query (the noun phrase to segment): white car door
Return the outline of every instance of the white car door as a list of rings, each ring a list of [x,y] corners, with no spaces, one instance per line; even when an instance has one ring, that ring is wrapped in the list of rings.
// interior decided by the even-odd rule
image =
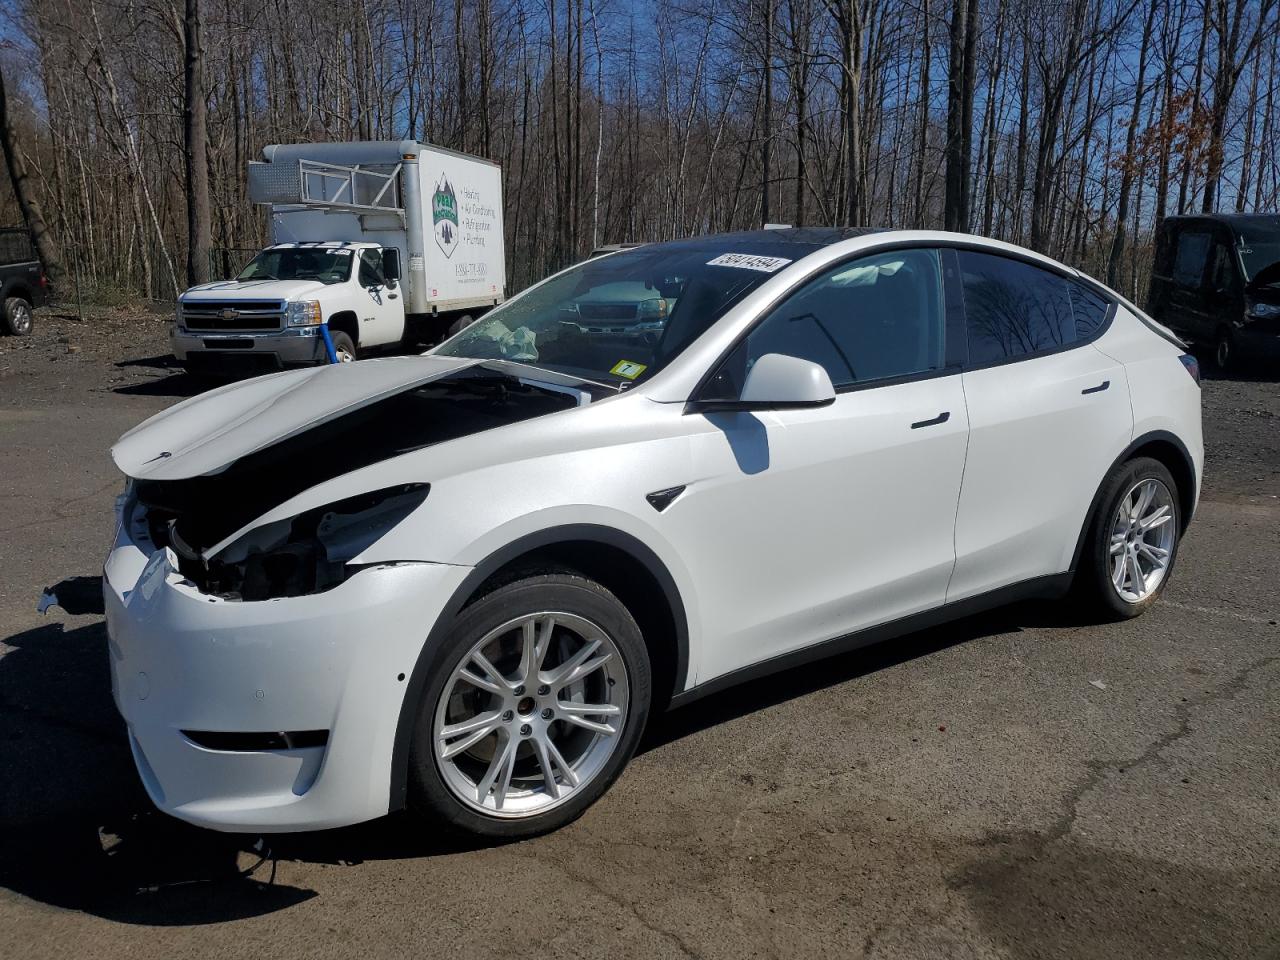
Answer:
[[[1078,283],[1022,261],[985,253],[958,251],[968,332],[968,363],[963,379],[970,420],[969,448],[956,525],[956,569],[946,599],[953,601],[1068,569],[1089,506],[1108,468],[1131,440],[1133,422],[1125,368],[1083,340],[1095,331],[1090,317],[1107,306]]]
[[[384,279],[380,249],[374,248],[360,249],[356,276],[357,284],[361,291],[357,296],[358,304],[356,308],[359,324],[361,346],[374,346],[397,342],[403,337],[405,316],[402,284],[391,285]]]
[[[964,461],[968,425],[959,369],[947,367],[942,281],[937,250],[905,250],[859,258],[827,271],[779,304],[729,357],[699,395],[704,398],[736,399],[752,360],[773,352],[821,362],[839,391],[835,402],[827,407],[754,412],[694,412],[693,464],[695,480],[671,508],[674,542],[697,582],[703,642],[697,682],[942,604],[954,563],[954,519]]]

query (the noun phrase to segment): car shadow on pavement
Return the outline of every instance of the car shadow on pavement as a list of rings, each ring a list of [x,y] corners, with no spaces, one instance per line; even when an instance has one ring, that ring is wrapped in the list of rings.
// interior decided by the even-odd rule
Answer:
[[[645,752],[735,718],[958,645],[987,636],[1017,631],[1030,626],[1079,626],[1084,622],[1063,603],[1026,601],[895,638],[737,685],[651,719],[638,752]]]
[[[254,839],[199,830],[157,812],[147,799],[134,770],[122,723],[111,701],[105,629],[101,621],[68,630],[58,621],[5,638],[6,649],[0,657],[0,830],[0,886],[47,904],[83,911],[128,924],[195,925],[272,913],[312,898],[315,892],[273,883],[270,851],[253,849]]]
[[[345,829],[264,837],[218,833],[193,827],[157,811],[147,798],[135,771],[122,722],[111,699],[106,627],[97,619],[81,627],[57,621],[4,638],[0,666],[0,869],[0,886],[35,900],[129,924],[201,925],[270,914],[315,898],[317,892],[276,882],[275,865],[285,861],[346,865],[375,860],[423,858],[477,850],[489,845],[426,829],[404,813]],[[767,681],[750,683],[654,719],[641,749],[651,750],[717,723],[959,643],[1058,616],[1041,605],[1021,605],[789,671]],[[80,618],[101,614],[94,597],[97,577],[72,577],[50,589],[65,612]]]
[[[275,866],[282,861],[350,865],[368,860],[425,857],[477,849],[480,844],[445,838],[401,814],[349,828],[306,834],[269,836],[225,834],[193,827],[156,810],[136,774],[122,721],[111,699],[107,641],[104,621],[96,619],[84,626],[71,626],[59,620],[0,639],[6,649],[0,647],[0,887],[53,906],[83,911],[122,923],[177,926],[209,924],[269,914],[315,898],[315,891],[276,883]],[[79,621],[102,614],[100,577],[71,577],[48,589],[59,609]]]

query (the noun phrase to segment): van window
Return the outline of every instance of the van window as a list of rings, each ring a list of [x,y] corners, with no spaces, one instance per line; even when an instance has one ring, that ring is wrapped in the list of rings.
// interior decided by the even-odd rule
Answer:
[[[1203,279],[1211,241],[1211,235],[1205,232],[1183,232],[1178,239],[1172,275],[1173,281],[1181,287],[1199,288]]]
[[[1216,291],[1233,292],[1237,285],[1237,271],[1233,261],[1234,257],[1233,252],[1225,243],[1220,240],[1214,244],[1213,264],[1211,279],[1211,290]]]
[[[1244,268],[1244,280],[1250,281],[1270,265],[1280,261],[1280,218],[1267,218],[1273,222],[1255,224],[1251,222],[1241,225],[1237,232],[1238,249]]]
[[[980,366],[1066,346],[1077,339],[1070,294],[1071,281],[1033,265],[1007,257],[961,250],[958,254],[963,286],[970,366]]]

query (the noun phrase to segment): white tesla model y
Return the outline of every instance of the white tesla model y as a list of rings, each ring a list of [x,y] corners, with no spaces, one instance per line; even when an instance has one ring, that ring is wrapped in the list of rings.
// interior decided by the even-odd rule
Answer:
[[[196,824],[232,831],[288,831],[350,824],[408,806],[440,822],[492,837],[528,836],[569,822],[604,792],[632,756],[649,714],[753,677],[1018,598],[1074,595],[1114,619],[1139,615],[1161,595],[1197,500],[1202,464],[1198,369],[1177,338],[1113,292],[1055,261],[1003,243],[947,233],[793,229],[732,234],[643,246],[583,262],[525,291],[426,355],[284,372],[225,387],[180,403],[123,436],[112,453],[128,480],[104,577],[115,696],[142,780],[158,808]]]

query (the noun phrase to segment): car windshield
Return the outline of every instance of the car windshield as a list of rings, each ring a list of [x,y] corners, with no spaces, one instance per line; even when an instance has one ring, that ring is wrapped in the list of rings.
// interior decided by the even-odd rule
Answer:
[[[236,278],[241,281],[262,280],[314,280],[327,284],[341,283],[350,276],[351,266],[354,257],[349,249],[270,248],[258,254]]]
[[[1265,268],[1280,261],[1280,224],[1275,225],[1257,226],[1250,225],[1242,226],[1237,229],[1239,248],[1245,272],[1245,282],[1255,279]]]
[[[812,248],[796,244],[735,244],[730,236],[712,243],[709,239],[647,246],[584,262],[494,310],[437,349],[436,354],[479,359],[504,359],[531,364],[584,379],[616,385],[645,380],[671,361],[730,308],[777,271]]]

